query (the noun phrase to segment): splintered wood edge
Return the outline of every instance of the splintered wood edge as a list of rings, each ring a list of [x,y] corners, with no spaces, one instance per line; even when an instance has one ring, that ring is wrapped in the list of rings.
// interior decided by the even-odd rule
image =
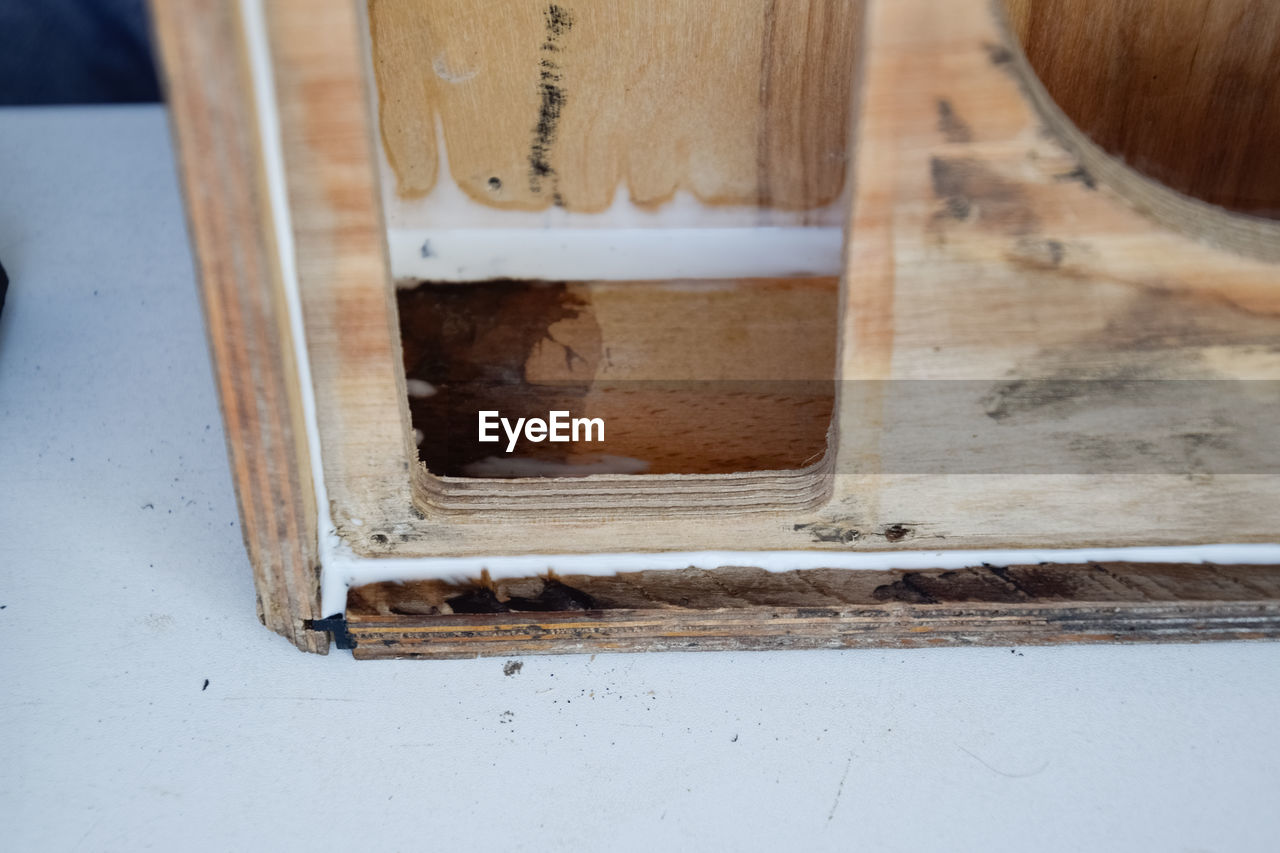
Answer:
[[[247,52],[237,4],[218,0],[156,0],[149,9],[157,42],[200,285],[244,539],[254,573],[260,621],[305,651],[327,653],[330,635],[308,628],[311,619],[320,618],[319,569],[315,503],[292,340],[268,202]]]
[[[1006,646],[1080,643],[1190,642],[1280,638],[1280,566],[1227,566],[1204,564],[1095,563],[1080,565],[1045,564],[953,570],[887,571],[813,570],[773,573],[751,568],[624,573],[612,576],[563,576],[557,580],[591,599],[596,609],[558,612],[439,613],[441,603],[475,586],[437,581],[372,584],[350,590],[345,625],[356,659],[407,658],[440,659],[563,653],[960,646]],[[541,577],[491,582],[489,586],[497,600],[536,596],[543,584]]]

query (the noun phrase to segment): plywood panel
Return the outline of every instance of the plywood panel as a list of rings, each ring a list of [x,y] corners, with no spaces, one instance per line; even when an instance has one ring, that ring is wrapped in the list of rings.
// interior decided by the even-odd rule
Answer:
[[[845,183],[854,54],[862,3],[843,0],[741,0],[711,4],[689,0],[584,0],[549,4],[517,0],[369,0],[369,17],[382,140],[402,197],[427,195],[441,177],[446,156],[452,179],[474,200],[497,207],[539,210],[553,205],[588,213],[608,208],[620,186],[640,205],[658,205],[682,189],[706,203],[802,209],[820,207],[839,198]]]
[[[359,555],[408,557],[703,549],[820,550],[1157,545],[1273,540],[1280,483],[1274,463],[1248,468],[1202,465],[1190,442],[1264,436],[1270,425],[1239,413],[1220,423],[1196,423],[1196,405],[1183,406],[1152,443],[1129,440],[1124,380],[1280,380],[1271,342],[1280,328],[1280,279],[1274,226],[1209,210],[1140,179],[1090,144],[1053,111],[988,0],[892,0],[867,6],[847,271],[839,320],[841,377],[833,452],[807,470],[719,475],[619,475],[524,481],[440,478],[415,470],[390,285],[380,251],[378,201],[360,96],[364,86],[351,8],[342,2],[280,2],[268,6],[299,235],[300,263],[328,486],[337,534]],[[1079,467],[1051,464],[1032,474],[1009,476],[1008,464],[1039,458],[1037,441]],[[1101,436],[1056,427],[1065,412],[1086,412]],[[1060,383],[1055,403],[1027,392],[1040,381]],[[919,397],[915,382],[938,383],[941,394]],[[975,434],[986,438],[975,448],[948,443]]]
[[[1017,33],[1036,72],[1065,113],[1104,149],[1174,189],[1238,211],[1273,218],[1280,217],[1280,158],[1275,154],[1280,136],[1280,4],[1270,0],[1006,0]]]

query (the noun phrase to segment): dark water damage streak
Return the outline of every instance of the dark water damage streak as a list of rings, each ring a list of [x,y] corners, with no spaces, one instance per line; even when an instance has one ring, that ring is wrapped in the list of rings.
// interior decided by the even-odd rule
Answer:
[[[411,421],[424,437],[418,449],[420,459],[432,473],[445,476],[469,476],[469,466],[495,454],[493,445],[477,442],[476,416],[480,410],[497,410],[514,419],[543,416],[552,409],[576,411],[589,388],[598,355],[584,354],[557,341],[550,328],[567,319],[589,325],[592,314],[588,295],[564,282],[497,280],[459,284],[424,283],[415,288],[396,290],[406,377],[429,383],[436,390],[428,397],[410,397]],[[544,342],[565,348],[565,364],[570,367],[575,360],[583,365],[581,381],[562,381],[549,385],[530,382],[525,366]],[[572,447],[548,442],[523,450],[525,454],[548,462],[565,462]]]
[[[529,189],[536,194],[542,193],[545,180],[550,179],[555,206],[563,206],[554,169],[549,162],[551,148],[555,141],[560,118],[567,99],[566,93],[561,84],[563,77],[561,66],[555,57],[562,50],[561,41],[573,25],[573,16],[563,7],[554,4],[549,6],[544,14],[546,37],[541,46],[542,57],[539,62],[539,84],[540,104],[529,154]]]

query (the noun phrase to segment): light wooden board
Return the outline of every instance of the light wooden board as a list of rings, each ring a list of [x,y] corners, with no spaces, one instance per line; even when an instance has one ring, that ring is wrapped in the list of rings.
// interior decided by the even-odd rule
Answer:
[[[259,614],[264,624],[307,651],[326,652],[329,635],[308,629],[309,620],[320,617],[316,509],[297,381],[297,369],[263,179],[260,136],[255,114],[242,25],[236,5],[216,0],[168,0],[152,4],[152,19],[160,49],[191,234],[196,252],[202,296],[244,537],[254,571]]]
[[[1274,472],[1229,470],[1188,477],[1181,434],[1166,434],[1152,455],[1175,463],[1142,468],[1143,448],[1103,448],[1085,459],[1087,480],[1073,467],[1017,476],[962,465],[958,472],[902,469],[891,460],[934,453],[947,431],[995,424],[990,401],[1017,394],[1017,381],[1044,379],[1067,383],[1078,405],[1103,414],[1120,400],[1092,393],[1120,377],[1162,379],[1277,378],[1280,368],[1269,342],[1280,332],[1278,266],[1261,258],[1275,230],[1210,215],[1180,199],[1141,200],[1145,185],[1127,171],[1122,182],[1093,175],[1080,146],[1059,131],[994,6],[984,0],[906,0],[868,5],[856,120],[855,189],[841,321],[841,386],[834,451],[814,469],[797,473],[669,476],[602,475],[574,480],[508,481],[440,478],[414,466],[396,325],[382,252],[371,144],[359,98],[363,84],[354,10],[345,4],[288,2],[268,6],[298,234],[300,271],[329,493],[336,532],[356,554],[397,557],[619,551],[1111,546],[1273,541],[1279,487]],[[911,380],[956,380],[959,397],[927,418],[913,416]],[[1062,416],[1060,407],[1022,407],[1022,427],[1050,429]],[[1235,235],[1221,249],[1177,223],[1179,215]],[[860,532],[835,541],[816,541],[813,524]],[[911,534],[891,543],[878,533],[901,526]],[[1257,435],[1257,422],[1227,425]],[[512,532],[521,517],[537,521]]]
[[[553,205],[576,211],[601,211],[611,205],[620,186],[639,206],[658,206],[683,189],[706,203],[804,209],[820,207],[838,198],[845,184],[853,60],[860,5],[839,0],[733,0],[711,4],[681,0],[539,3],[511,0],[478,4],[469,0],[370,0],[368,8],[382,142],[396,178],[395,191],[406,198],[427,195],[440,178],[442,156],[447,155],[452,180],[474,201],[501,208],[542,209]],[[437,150],[437,126],[446,151]]]
[[[806,470],[714,474],[593,477],[528,481],[438,477],[416,464],[379,197],[358,9],[340,0],[265,3],[308,355],[313,370],[324,482],[335,535],[349,553],[371,558],[705,550],[814,551],[1159,545],[1275,541],[1280,478],[1266,448],[1275,421],[1256,417],[1276,405],[1275,381],[1280,379],[1280,225],[1225,213],[1145,179],[1108,156],[1067,119],[1031,70],[997,5],[987,0],[866,0],[855,89],[851,216],[840,309],[836,422],[826,457]],[[1204,423],[1193,401],[1153,427],[1145,397],[1134,406],[1133,383],[1188,380],[1257,392],[1250,406],[1214,408]],[[990,466],[1002,454],[1016,464],[1037,450],[1031,439],[1046,439],[1066,463],[1020,474]],[[985,436],[943,467],[949,437]],[[215,237],[201,248],[212,259],[228,244]],[[1026,393],[1037,382],[1057,383],[1051,396]],[[1242,451],[1263,448],[1258,465]],[[922,399],[921,381],[939,391]],[[261,226],[260,208],[245,214]]]

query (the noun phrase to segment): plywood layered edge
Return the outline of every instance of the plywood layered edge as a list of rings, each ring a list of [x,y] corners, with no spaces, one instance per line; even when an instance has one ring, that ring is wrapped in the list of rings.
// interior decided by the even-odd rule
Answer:
[[[1084,566],[1040,565],[892,572],[821,570],[774,573],[748,568],[625,573],[609,577],[567,576],[555,581],[573,590],[588,608],[559,612],[437,613],[440,604],[476,588],[439,581],[365,586],[351,591],[344,637],[359,659],[402,658],[439,659],[530,654],[638,651],[692,651],[1015,646],[1072,643],[1181,642],[1280,638],[1280,573],[1275,567],[1114,563],[1092,563]],[[494,601],[536,597],[544,584],[539,578],[492,583]]]

